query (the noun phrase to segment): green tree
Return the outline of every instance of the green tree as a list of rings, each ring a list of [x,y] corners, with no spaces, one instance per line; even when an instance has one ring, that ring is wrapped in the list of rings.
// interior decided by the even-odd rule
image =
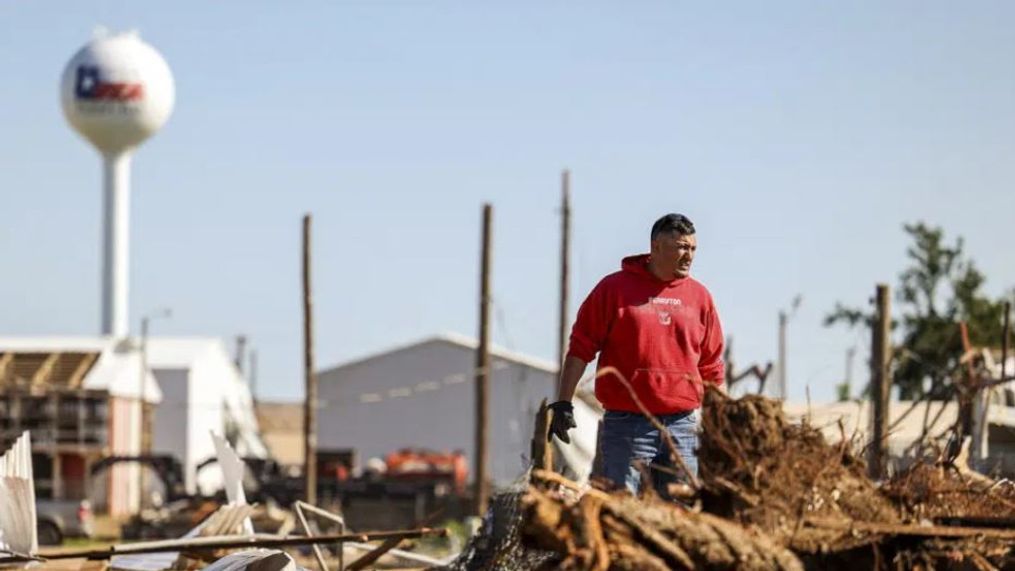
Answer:
[[[900,274],[896,291],[897,305],[893,312],[898,317],[892,321],[893,331],[897,331],[901,338],[893,353],[893,381],[903,399],[917,398],[929,391],[931,398],[947,398],[953,378],[961,372],[958,367],[963,351],[959,322],[966,321],[972,346],[998,346],[1002,335],[1003,300],[992,300],[980,291],[986,278],[963,252],[964,241],[959,237],[953,244],[946,243],[942,229],[920,223],[904,225],[904,229],[913,241],[907,252],[909,266]],[[873,311],[839,304],[825,319],[825,325],[845,324],[851,327],[870,327],[873,323]]]

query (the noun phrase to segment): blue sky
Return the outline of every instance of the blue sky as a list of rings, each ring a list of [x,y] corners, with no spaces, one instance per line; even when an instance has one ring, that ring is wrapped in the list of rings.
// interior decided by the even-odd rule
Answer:
[[[1015,205],[1015,82],[1014,4],[1003,2],[769,2],[765,3],[605,2],[372,2],[0,3],[0,185],[2,189],[0,334],[96,334],[99,328],[100,166],[97,155],[66,126],[59,108],[58,83],[64,64],[100,24],[116,30],[134,27],[166,57],[176,77],[177,106],[165,129],[139,150],[133,169],[131,323],[158,307],[171,306],[175,317],[152,324],[155,334],[247,335],[260,354],[259,393],[266,398],[297,398],[301,393],[300,217],[313,211],[318,364],[323,366],[442,330],[475,335],[480,204],[495,204],[495,342],[548,359],[555,355],[559,177],[564,166],[574,172],[574,304],[625,255],[647,250],[647,229],[660,213],[687,213],[699,226],[699,256],[694,273],[712,290],[741,364],[775,358],[777,311],[799,293],[805,298],[789,332],[791,397],[825,400],[843,375],[846,348],[858,343],[857,382],[865,380],[866,336],[820,326],[835,301],[863,304],[879,280],[893,283],[904,262],[903,222],[924,220],[966,238],[967,250],[988,275],[987,290],[997,295],[1015,284],[1007,230]]]

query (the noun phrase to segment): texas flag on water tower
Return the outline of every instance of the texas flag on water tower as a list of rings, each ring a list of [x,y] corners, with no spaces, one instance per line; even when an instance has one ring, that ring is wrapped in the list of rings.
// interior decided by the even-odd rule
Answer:
[[[75,87],[75,97],[82,100],[97,101],[140,101],[144,95],[144,84],[137,82],[133,83],[123,82],[109,82],[103,81],[102,72],[98,66],[80,65],[77,69]]]

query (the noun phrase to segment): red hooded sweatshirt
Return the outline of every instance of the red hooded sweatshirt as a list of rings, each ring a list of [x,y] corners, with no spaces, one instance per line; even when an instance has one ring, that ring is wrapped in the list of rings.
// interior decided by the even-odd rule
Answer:
[[[626,378],[642,403],[652,414],[671,414],[695,409],[700,406],[703,393],[703,381],[721,385],[724,379],[723,336],[717,312],[711,295],[701,283],[689,277],[662,282],[647,269],[648,254],[624,258],[621,271],[602,278],[580,307],[571,335],[568,355],[590,363],[599,352],[597,370],[614,367]],[[605,373],[597,378],[595,388],[597,398],[607,410],[641,413],[627,390],[614,374]]]

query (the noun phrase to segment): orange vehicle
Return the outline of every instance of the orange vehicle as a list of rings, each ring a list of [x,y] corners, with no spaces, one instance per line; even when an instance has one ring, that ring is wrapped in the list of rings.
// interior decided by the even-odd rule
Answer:
[[[385,460],[388,478],[395,480],[428,481],[445,481],[452,485],[456,493],[461,493],[465,491],[468,474],[468,466],[463,452],[457,451],[449,453],[417,448],[405,448],[388,454]]]

